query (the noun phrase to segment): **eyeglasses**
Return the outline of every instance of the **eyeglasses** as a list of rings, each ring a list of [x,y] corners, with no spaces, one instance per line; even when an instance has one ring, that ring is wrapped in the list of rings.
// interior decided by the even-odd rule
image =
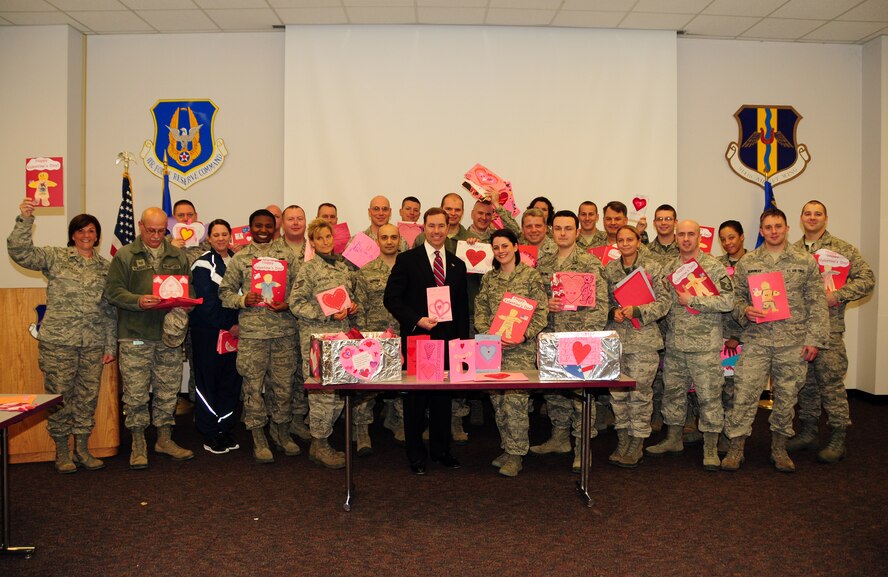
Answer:
[[[385,207],[373,206],[375,207],[370,207],[371,212],[382,212],[386,213],[391,211],[391,207]]]
[[[654,221],[659,222],[672,222],[675,220],[674,217],[655,217]]]
[[[154,236],[155,235],[165,235],[166,231],[166,228],[155,228],[145,227],[145,230],[146,234]]]

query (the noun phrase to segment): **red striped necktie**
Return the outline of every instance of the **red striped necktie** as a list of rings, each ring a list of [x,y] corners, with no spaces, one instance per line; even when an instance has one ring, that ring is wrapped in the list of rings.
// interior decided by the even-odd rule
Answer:
[[[443,266],[443,261],[439,249],[433,252],[435,255],[433,268],[435,280],[437,286],[443,286],[445,283],[445,274]]]

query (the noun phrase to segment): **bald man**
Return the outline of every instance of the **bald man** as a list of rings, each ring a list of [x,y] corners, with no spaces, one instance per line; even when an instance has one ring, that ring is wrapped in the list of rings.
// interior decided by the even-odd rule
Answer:
[[[140,233],[134,242],[121,248],[114,256],[106,280],[105,295],[110,304],[118,307],[118,330],[120,371],[123,378],[123,401],[126,426],[132,435],[131,469],[145,469],[148,465],[145,430],[152,422],[157,429],[155,452],[169,455],[175,460],[193,459],[193,452],[177,445],[171,438],[177,396],[182,376],[181,338],[174,347],[163,341],[166,315],[181,316],[181,311],[155,308],[161,303],[161,298],[153,295],[154,275],[181,275],[190,279],[190,267],[184,251],[173,246],[166,234],[167,216],[160,208],[152,207],[143,212],[138,224]],[[149,416],[149,392],[153,389],[153,405]],[[190,296],[195,296],[189,282]]]
[[[272,240],[276,240],[281,237],[281,228],[283,215],[282,210],[278,205],[274,204],[270,204],[265,209],[271,212],[275,219],[275,227],[274,236]]]

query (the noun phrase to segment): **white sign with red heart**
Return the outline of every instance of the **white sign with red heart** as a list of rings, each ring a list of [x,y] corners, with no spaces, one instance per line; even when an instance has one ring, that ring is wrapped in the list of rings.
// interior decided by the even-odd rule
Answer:
[[[340,353],[340,361],[343,369],[348,373],[361,381],[368,382],[381,370],[381,343],[376,339],[365,339],[357,346],[350,345],[343,347]]]
[[[171,230],[171,236],[175,239],[180,239],[184,241],[186,247],[198,246],[204,238],[206,234],[206,229],[203,223],[195,221],[190,223],[176,223]]]
[[[632,200],[629,208],[627,217],[630,222],[635,223],[640,219],[646,216],[648,201],[647,197],[643,195],[636,195]]]

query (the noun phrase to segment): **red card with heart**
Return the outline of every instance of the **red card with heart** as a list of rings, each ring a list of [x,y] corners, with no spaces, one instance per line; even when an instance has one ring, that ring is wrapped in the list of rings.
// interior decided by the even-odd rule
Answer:
[[[430,340],[417,341],[417,353],[416,374],[418,382],[429,383],[442,382],[444,377],[445,340]]]
[[[329,316],[334,314],[345,308],[349,308],[352,303],[347,291],[343,285],[319,293],[315,296],[325,316]]]
[[[554,272],[552,279],[552,290],[553,296],[559,296],[562,300],[563,310],[570,311],[577,310],[579,306],[595,307],[596,301],[596,275],[592,273],[564,272]]]
[[[455,254],[459,258],[465,262],[468,273],[484,274],[492,269],[493,257],[493,253],[491,245],[484,243],[477,243],[470,245],[465,241],[458,241]]]
[[[249,244],[252,242],[252,238],[249,226],[241,226],[232,228],[231,245],[236,246],[244,246]]]
[[[449,380],[452,382],[462,382],[475,380],[476,370],[476,351],[474,339],[454,339],[449,341],[448,345],[449,365]]]
[[[479,381],[485,381],[484,380],[500,382],[516,381],[520,382],[529,380],[525,374],[518,372],[498,372],[496,373],[482,373],[476,374],[476,380]]]
[[[428,287],[427,289],[428,316],[435,319],[439,322],[445,322],[452,321],[453,317],[451,303],[450,286]]]
[[[587,252],[597,257],[602,263],[602,265],[606,265],[610,261],[619,259],[621,255],[619,251],[616,247],[616,245],[602,245],[604,246],[595,247],[587,249]]]
[[[163,299],[167,299],[184,297],[188,297],[189,292],[189,279],[187,275],[153,275],[152,291],[154,296],[158,296]]]
[[[217,353],[220,355],[238,351],[238,339],[232,336],[230,332],[226,330],[220,330],[217,341]]]
[[[538,257],[538,246],[524,245],[519,244],[518,247],[522,263],[536,269]]]
[[[414,335],[412,336],[407,336],[406,341],[406,369],[407,375],[416,375],[417,359],[417,343],[420,341],[425,341],[430,339],[430,335]]]
[[[577,365],[583,367],[598,365],[601,357],[601,342],[600,338],[590,337],[572,337],[568,338],[563,338],[558,341],[558,362],[563,365]]]

